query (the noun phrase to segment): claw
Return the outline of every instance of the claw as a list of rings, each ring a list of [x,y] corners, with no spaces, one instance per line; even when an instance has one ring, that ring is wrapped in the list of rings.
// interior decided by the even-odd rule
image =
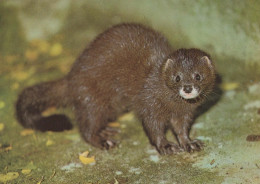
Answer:
[[[195,140],[197,139],[190,141],[183,144],[182,146],[185,151],[190,152],[198,151],[202,150],[204,146],[203,142],[202,142],[199,140]]]
[[[158,147],[157,148],[157,149],[161,155],[164,155],[175,154],[183,151],[184,150],[177,145],[171,142],[167,142],[169,141],[165,142],[166,143]]]
[[[103,148],[108,149],[115,147],[117,145],[118,141],[116,141],[109,138],[120,132],[120,130],[116,128],[110,127],[106,127],[106,128],[102,130],[99,134],[101,140],[101,144]]]
[[[107,150],[112,148],[116,146],[117,145],[117,141],[113,140],[104,140],[102,145],[103,145],[104,148],[107,149]]]

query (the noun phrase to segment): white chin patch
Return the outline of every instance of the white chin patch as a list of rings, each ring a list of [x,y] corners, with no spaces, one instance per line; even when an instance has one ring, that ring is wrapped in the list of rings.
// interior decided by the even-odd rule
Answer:
[[[192,91],[189,93],[187,93],[185,92],[183,86],[179,91],[180,96],[184,98],[185,99],[193,99],[199,96],[199,93],[197,89],[195,89],[192,85]]]

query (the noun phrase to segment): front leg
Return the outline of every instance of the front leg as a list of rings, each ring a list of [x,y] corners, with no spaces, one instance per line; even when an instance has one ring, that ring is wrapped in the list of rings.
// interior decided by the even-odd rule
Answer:
[[[203,148],[203,143],[199,140],[195,140],[197,139],[192,140],[190,139],[189,134],[193,121],[192,116],[191,116],[188,114],[183,117],[179,118],[172,118],[171,121],[172,130],[176,136],[180,146],[186,151],[188,152],[199,151]]]
[[[170,142],[166,139],[165,134],[166,127],[164,122],[156,121],[158,120],[147,118],[149,119],[145,119],[141,122],[143,122],[143,126],[146,133],[150,140],[151,144],[155,146],[159,153],[163,155],[176,153],[181,151],[181,149],[177,144]]]

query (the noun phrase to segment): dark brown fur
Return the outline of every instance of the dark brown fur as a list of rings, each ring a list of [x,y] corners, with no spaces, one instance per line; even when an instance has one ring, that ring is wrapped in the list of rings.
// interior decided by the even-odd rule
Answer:
[[[66,127],[69,121],[64,115],[53,115],[49,117],[42,117],[41,113],[49,107],[54,106],[61,107],[69,105],[73,106],[81,135],[85,141],[97,147],[104,148],[114,147],[115,143],[107,135],[115,133],[112,130],[106,127],[107,123],[114,120],[121,114],[127,111],[134,111],[142,122],[145,131],[151,142],[161,154],[170,154],[184,150],[187,151],[200,150],[202,146],[201,142],[197,140],[191,140],[189,137],[189,131],[192,124],[196,108],[203,102],[205,98],[212,89],[215,81],[215,71],[209,55],[202,51],[197,49],[180,49],[174,52],[165,37],[151,29],[137,24],[120,24],[109,29],[97,37],[84,51],[75,62],[70,72],[63,78],[59,80],[40,84],[27,88],[20,95],[16,105],[17,115],[18,120],[23,126],[38,129],[44,129],[44,122],[53,126],[44,130],[54,129],[55,125],[59,121],[64,123],[63,129],[68,129],[71,127]],[[184,99],[179,94],[179,90],[183,85],[196,86],[200,92],[199,96],[193,99]],[[165,136],[166,128],[170,128],[177,137],[178,145],[168,141]],[[200,73],[201,79],[198,81],[194,79],[194,73]],[[176,76],[181,75],[181,80],[177,83]]]

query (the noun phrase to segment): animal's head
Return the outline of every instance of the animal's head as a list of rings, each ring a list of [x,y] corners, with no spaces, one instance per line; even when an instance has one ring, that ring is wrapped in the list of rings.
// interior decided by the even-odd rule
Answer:
[[[171,54],[165,61],[162,67],[162,74],[166,85],[170,90],[174,91],[176,98],[180,97],[182,99],[187,100],[203,98],[207,96],[211,92],[215,82],[215,68],[213,63],[209,55],[203,51],[196,49],[179,49]]]

